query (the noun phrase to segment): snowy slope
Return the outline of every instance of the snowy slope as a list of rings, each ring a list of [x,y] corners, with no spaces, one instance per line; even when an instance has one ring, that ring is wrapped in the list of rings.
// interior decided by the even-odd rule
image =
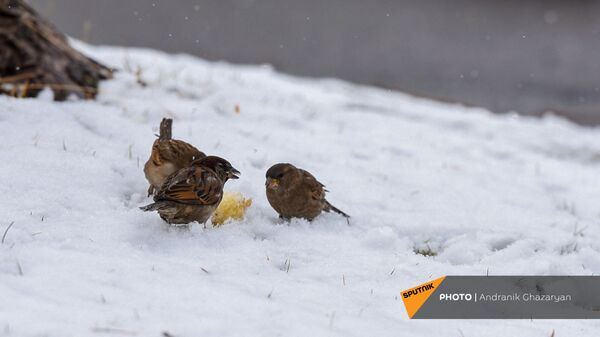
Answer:
[[[600,210],[598,181],[600,166],[600,130],[581,128],[555,118],[536,119],[493,115],[484,110],[427,101],[396,93],[329,80],[300,79],[276,73],[267,67],[242,67],[136,49],[81,47],[84,51],[121,70],[113,81],[104,82],[98,101],[51,102],[48,93],[39,99],[19,100],[0,96],[0,177],[0,234],[14,221],[0,249],[0,336],[160,336],[164,330],[176,337],[193,336],[545,336],[597,336],[600,322],[571,320],[497,321],[409,321],[398,292],[442,275],[566,274],[587,275],[600,273]],[[242,172],[242,179],[228,183],[226,189],[240,191],[255,201],[245,220],[214,229],[195,226],[189,231],[168,229],[156,214],[139,212],[138,206],[148,203],[143,167],[162,116],[174,117],[174,136],[192,143],[205,152],[225,157]],[[312,223],[300,220],[280,225],[264,194],[264,171],[275,162],[291,162],[314,173],[329,188],[328,200],[353,216],[349,227],[340,216],[325,214]],[[138,85],[134,71],[139,67],[146,87]],[[435,257],[414,253],[435,252]]]

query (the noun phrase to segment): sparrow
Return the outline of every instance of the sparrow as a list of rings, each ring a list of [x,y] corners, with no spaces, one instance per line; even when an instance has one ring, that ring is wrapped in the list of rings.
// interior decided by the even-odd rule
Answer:
[[[189,167],[181,169],[167,177],[163,185],[158,188],[154,196],[154,203],[139,208],[145,211],[157,211],[162,219],[171,225],[185,225],[195,221],[199,223],[205,223],[217,208],[223,197],[223,186],[230,179],[238,179],[239,172],[225,159],[214,156],[208,156],[193,161]]]
[[[280,163],[274,165],[266,171],[266,193],[268,201],[282,219],[299,218],[303,218],[311,221],[324,211],[328,212],[332,211],[338,213],[347,218],[351,217],[332,205],[325,198],[326,188],[312,174],[289,163]]]
[[[145,176],[150,184],[148,191],[148,196],[152,195],[156,189],[162,186],[168,176],[183,168],[189,167],[194,160],[206,157],[206,155],[193,146],[181,140],[172,139],[172,119],[163,118],[160,127],[160,134],[153,144],[150,157],[144,167]]]

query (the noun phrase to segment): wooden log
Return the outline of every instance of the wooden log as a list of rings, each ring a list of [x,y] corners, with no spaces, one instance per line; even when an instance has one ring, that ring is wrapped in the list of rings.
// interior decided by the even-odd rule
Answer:
[[[98,91],[98,84],[100,80],[112,78],[112,70],[107,67],[84,55],[70,46],[66,37],[22,0],[0,0],[0,94],[7,94],[20,97],[35,97],[45,88],[49,88],[53,91],[55,100],[60,101],[64,100],[71,94],[88,99],[94,99]]]

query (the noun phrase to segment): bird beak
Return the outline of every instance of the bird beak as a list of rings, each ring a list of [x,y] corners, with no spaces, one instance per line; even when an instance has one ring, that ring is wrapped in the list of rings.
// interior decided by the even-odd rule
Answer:
[[[279,185],[279,179],[267,178],[266,185],[267,188],[272,189],[277,188]]]
[[[232,167],[227,173],[229,179],[239,179],[239,175],[241,174],[238,170]]]

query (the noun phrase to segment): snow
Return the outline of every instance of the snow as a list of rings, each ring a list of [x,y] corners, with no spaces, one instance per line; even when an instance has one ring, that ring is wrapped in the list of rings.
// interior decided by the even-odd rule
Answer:
[[[0,336],[91,336],[114,335],[160,336],[164,332],[178,336],[542,336],[597,336],[600,322],[571,320],[471,320],[409,321],[398,292],[444,275],[588,275],[600,273],[600,205],[598,201],[598,174],[600,167],[600,130],[576,126],[553,116],[540,119],[494,115],[481,109],[441,103],[331,79],[303,79],[281,74],[266,66],[239,66],[208,62],[185,55],[169,55],[149,50],[76,45],[84,51],[120,70],[113,81],[104,82],[97,101],[52,102],[48,92],[38,99],[16,99],[0,96],[0,155],[4,161],[0,167],[0,235],[14,221],[0,249]],[[228,182],[226,188],[254,199],[246,219],[214,228],[197,225],[188,231],[168,228],[155,213],[143,213],[137,208],[148,203],[143,168],[160,121],[165,115],[174,118],[174,136],[192,143],[204,152],[225,157],[242,172],[241,180]],[[350,225],[337,214],[324,214],[311,223],[301,220],[281,224],[264,197],[264,171],[276,162],[290,162],[313,173],[329,189],[328,200],[352,216]],[[138,84],[135,73],[139,66],[145,87]],[[414,252],[436,252],[434,257]]]

